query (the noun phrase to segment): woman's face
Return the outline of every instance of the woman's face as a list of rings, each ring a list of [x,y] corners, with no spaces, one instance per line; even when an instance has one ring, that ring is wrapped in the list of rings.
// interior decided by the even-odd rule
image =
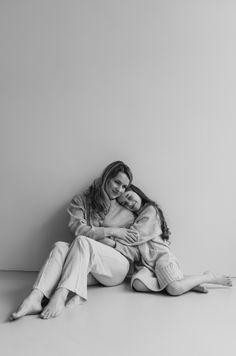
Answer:
[[[133,191],[126,191],[128,192],[124,192],[120,198],[118,200],[119,203],[123,206],[127,208],[131,211],[133,212],[137,212],[141,207],[142,203],[140,196]]]
[[[116,176],[108,180],[105,187],[106,192],[111,200],[115,199],[119,197],[124,193],[130,182],[128,177],[125,173],[121,172],[119,172]]]

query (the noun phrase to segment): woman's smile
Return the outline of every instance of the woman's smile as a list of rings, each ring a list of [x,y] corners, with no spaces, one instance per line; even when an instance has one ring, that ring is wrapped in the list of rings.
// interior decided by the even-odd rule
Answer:
[[[128,177],[125,173],[121,172],[120,172],[113,178],[112,178],[107,182],[106,187],[106,191],[110,199],[115,199],[121,196],[121,195],[126,189],[130,182]]]

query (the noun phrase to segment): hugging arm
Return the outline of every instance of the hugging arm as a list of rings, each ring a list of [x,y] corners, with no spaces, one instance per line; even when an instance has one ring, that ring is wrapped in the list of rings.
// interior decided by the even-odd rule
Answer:
[[[70,217],[69,221],[68,226],[74,237],[81,235],[89,237],[95,240],[98,240],[103,239],[111,235],[112,233],[112,229],[110,228],[100,227],[96,227],[88,224],[87,219],[87,211],[85,202],[82,196],[75,196],[72,200],[70,205],[67,211]]]
[[[77,196],[73,198],[73,199],[67,211],[70,216],[70,218],[68,226],[74,237],[81,235],[89,237],[95,240],[101,240],[105,239],[104,242],[111,247],[111,243],[106,238],[113,237],[121,239],[127,239],[131,242],[135,240],[136,232],[129,229],[116,227],[99,227],[93,226],[88,224],[87,219],[87,214],[86,205],[84,200],[82,196]]]
[[[146,242],[147,238],[150,237],[149,240],[155,233],[155,236],[162,233],[160,221],[159,215],[158,217],[156,210],[153,206],[150,205],[142,212],[140,214],[136,219],[134,223],[131,228],[135,229],[139,232],[140,236],[140,241],[142,242]]]
[[[116,237],[117,240],[120,240],[121,243],[128,246],[136,246],[141,245],[148,241],[152,240],[154,238],[162,232],[161,229],[160,225],[159,218],[157,215],[155,208],[151,206],[149,206],[140,213],[133,224],[130,228],[130,231],[133,231],[134,235],[134,236],[133,240],[130,239],[126,237],[120,238],[121,237]],[[157,226],[156,222],[158,218],[158,224]]]

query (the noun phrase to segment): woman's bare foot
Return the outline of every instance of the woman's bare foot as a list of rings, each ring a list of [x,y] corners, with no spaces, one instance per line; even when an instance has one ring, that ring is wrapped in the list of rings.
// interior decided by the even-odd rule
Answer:
[[[192,291],[195,291],[201,293],[208,293],[209,292],[206,286],[200,285],[197,286],[193,288],[192,287]]]
[[[38,289],[33,289],[29,296],[25,298],[21,305],[18,308],[16,312],[12,313],[8,320],[12,321],[15,320],[27,315],[38,314],[40,313],[42,309],[41,302],[44,296],[42,292]]]
[[[205,273],[204,271],[204,275],[208,277],[206,283],[219,284],[219,285],[228,286],[232,286],[232,281],[230,277],[223,275],[221,275],[215,274],[210,271],[206,271]]]
[[[65,288],[61,288],[61,287],[57,289],[56,290],[52,297],[51,297],[49,302],[40,315],[41,318],[44,319],[54,318],[60,315],[64,308],[65,308],[65,304],[69,291]]]
[[[66,307],[71,307],[83,304],[84,301],[83,298],[82,299],[79,295],[75,295],[67,302]]]

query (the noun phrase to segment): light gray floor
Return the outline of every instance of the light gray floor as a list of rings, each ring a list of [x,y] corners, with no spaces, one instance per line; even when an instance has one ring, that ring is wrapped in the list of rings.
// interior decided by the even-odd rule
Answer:
[[[0,352],[2,356],[15,355],[19,356],[56,355],[108,356],[145,355],[178,356],[213,355],[231,356],[236,354],[236,288],[212,287],[207,295],[192,292],[179,297],[171,297],[161,294],[149,294],[135,293],[131,291],[127,283],[116,287],[108,288],[97,286],[89,287],[89,300],[84,304],[73,309],[66,309],[62,316],[56,319],[43,320],[36,316],[29,316],[14,322],[6,322],[7,317],[17,306],[27,293],[35,278],[36,274],[27,272],[0,272]]]

